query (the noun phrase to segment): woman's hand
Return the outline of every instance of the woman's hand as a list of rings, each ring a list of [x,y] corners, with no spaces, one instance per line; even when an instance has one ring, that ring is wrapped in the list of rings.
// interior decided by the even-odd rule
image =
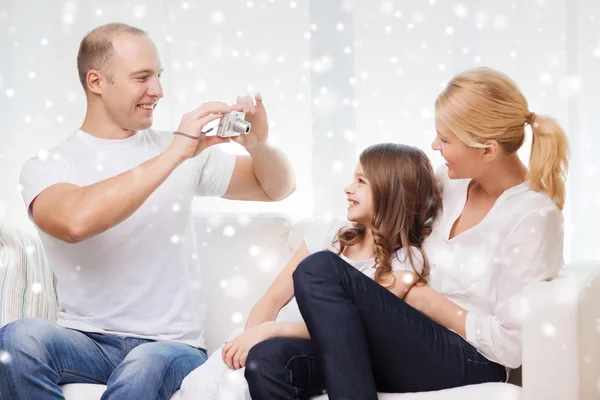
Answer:
[[[246,359],[251,348],[255,345],[274,336],[275,321],[268,321],[254,327],[242,333],[232,340],[224,344],[222,351],[222,357],[224,362],[232,369],[239,369],[245,367]]]

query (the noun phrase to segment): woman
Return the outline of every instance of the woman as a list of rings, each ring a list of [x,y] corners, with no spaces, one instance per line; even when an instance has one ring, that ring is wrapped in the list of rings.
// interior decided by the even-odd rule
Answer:
[[[521,364],[521,321],[524,316],[519,303],[522,292],[529,285],[554,277],[562,265],[563,225],[562,209],[565,197],[565,180],[568,164],[566,135],[552,118],[534,115],[515,83],[504,75],[488,68],[477,68],[455,76],[436,101],[436,136],[432,147],[446,159],[446,165],[437,172],[444,189],[442,207],[435,220],[432,234],[426,239],[423,247],[431,264],[429,287],[416,283],[402,300],[350,268],[342,259],[328,252],[315,253],[302,261],[293,275],[296,299],[311,338],[302,348],[285,339],[267,340],[254,346],[248,356],[246,374],[253,400],[270,399],[304,399],[319,390],[326,390],[331,399],[375,400],[378,392],[413,392],[437,390],[470,384],[507,380],[508,370]],[[530,125],[534,134],[528,169],[518,158],[517,150],[523,145],[526,125]]]

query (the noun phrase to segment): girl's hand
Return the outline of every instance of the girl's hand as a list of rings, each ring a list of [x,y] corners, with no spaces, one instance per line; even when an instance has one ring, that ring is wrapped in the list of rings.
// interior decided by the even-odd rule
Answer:
[[[224,362],[232,369],[239,369],[245,367],[246,359],[251,348],[256,344],[273,337],[274,327],[274,321],[267,321],[242,333],[232,340],[224,344],[222,351],[222,357]]]

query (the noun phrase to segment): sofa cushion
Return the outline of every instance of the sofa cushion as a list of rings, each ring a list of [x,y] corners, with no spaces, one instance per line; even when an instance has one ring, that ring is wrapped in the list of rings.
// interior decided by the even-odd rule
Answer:
[[[45,318],[54,321],[56,320],[57,307],[56,280],[49,266],[40,241],[38,237],[22,230],[8,228],[0,223],[0,326],[21,318],[30,317]]]
[[[396,394],[382,393],[378,396],[379,400],[460,400],[471,399],[500,400],[522,400],[522,390],[520,387],[505,383],[499,383],[494,382],[472,385],[437,391],[428,392]],[[313,398],[312,400],[328,400],[327,394]]]
[[[62,386],[64,396],[66,400],[100,400],[102,396],[106,389],[106,385],[92,384],[68,384]],[[170,400],[180,400],[180,391],[174,393]]]
[[[456,400],[475,399],[498,400],[522,400],[522,389],[516,386],[504,383],[483,383],[485,384],[472,385],[439,391],[418,393],[390,394],[379,394],[379,400]],[[69,384],[62,387],[65,396],[65,400],[99,400],[106,389],[105,385],[85,384]],[[328,400],[327,394],[313,398],[312,400]],[[169,400],[178,400],[180,397],[180,392],[176,392]]]

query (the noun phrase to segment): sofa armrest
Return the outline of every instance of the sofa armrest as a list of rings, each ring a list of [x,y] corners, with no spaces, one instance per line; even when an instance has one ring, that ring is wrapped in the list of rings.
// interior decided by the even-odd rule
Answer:
[[[598,379],[600,375],[600,348],[598,344],[600,336],[600,261],[577,263],[565,266],[554,280],[534,285],[527,291],[523,305],[528,309],[523,326],[523,400],[584,399],[596,398],[599,394]]]

